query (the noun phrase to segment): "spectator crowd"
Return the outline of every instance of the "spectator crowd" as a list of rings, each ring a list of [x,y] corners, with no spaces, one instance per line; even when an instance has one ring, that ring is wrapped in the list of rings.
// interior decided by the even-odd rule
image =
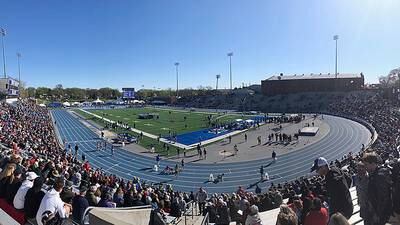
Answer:
[[[373,125],[378,134],[378,139],[371,146],[361,147],[333,162],[328,162],[323,156],[316,159],[312,168],[316,176],[299,178],[293,181],[277,184],[273,184],[263,193],[259,190],[253,193],[240,186],[235,193],[208,194],[202,187],[190,193],[175,192],[172,186],[167,184],[149,184],[137,177],[127,180],[91,167],[89,161],[80,161],[76,154],[66,151],[58,144],[51,117],[48,110],[26,100],[13,104],[0,103],[0,142],[3,146],[0,155],[0,198],[22,212],[26,218],[35,220],[39,224],[56,224],[69,218],[79,222],[88,206],[109,207],[126,207],[150,205],[153,209],[150,224],[166,224],[165,216],[181,217],[192,201],[197,203],[201,214],[208,215],[209,221],[218,225],[227,224],[234,221],[238,224],[252,225],[263,224],[258,213],[280,207],[280,212],[277,218],[277,224],[298,224],[311,225],[344,224],[353,214],[353,205],[349,191],[349,186],[356,185],[360,210],[360,215],[364,220],[364,224],[381,225],[391,218],[400,222],[400,177],[399,154],[398,150],[400,133],[399,113],[396,105],[382,98],[379,93],[373,96],[351,95],[332,104],[328,111],[361,119]],[[289,199],[284,205],[282,199]]]

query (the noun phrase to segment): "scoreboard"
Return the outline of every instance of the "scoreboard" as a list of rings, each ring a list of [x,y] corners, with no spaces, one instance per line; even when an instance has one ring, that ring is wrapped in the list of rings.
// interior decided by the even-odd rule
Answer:
[[[125,99],[134,99],[135,97],[135,89],[133,88],[122,88],[122,98]]]

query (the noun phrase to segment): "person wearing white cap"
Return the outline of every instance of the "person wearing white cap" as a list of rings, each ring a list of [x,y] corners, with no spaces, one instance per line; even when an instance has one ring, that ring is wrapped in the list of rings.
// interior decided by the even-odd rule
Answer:
[[[25,181],[23,181],[22,185],[21,185],[16,194],[13,201],[13,204],[16,209],[24,209],[24,207],[25,197],[27,192],[33,185],[34,180],[38,177],[36,173],[34,172],[27,172]]]
[[[338,168],[334,166],[329,166],[328,162],[324,157],[320,157],[315,160],[310,172],[316,171],[320,176],[324,176],[326,184],[327,195],[329,199],[329,214],[331,215],[337,212],[339,212],[343,215],[348,219],[352,216],[353,210],[353,206],[351,196],[349,190],[350,185],[347,181],[346,176],[343,171]]]

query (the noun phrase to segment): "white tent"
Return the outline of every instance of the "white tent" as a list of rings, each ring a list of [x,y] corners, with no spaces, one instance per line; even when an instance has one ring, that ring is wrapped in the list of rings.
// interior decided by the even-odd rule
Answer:
[[[143,104],[146,102],[143,100],[133,100],[133,103],[136,104]]]
[[[105,102],[99,99],[96,100],[91,103],[96,104],[102,104]]]
[[[64,101],[63,106],[68,107],[72,106],[71,105],[69,102],[65,102]]]
[[[244,121],[241,119],[237,119],[234,121],[239,122]]]
[[[73,102],[72,105],[75,106],[79,106],[81,104],[78,102]]]
[[[46,107],[46,105],[42,103],[43,104],[39,104],[39,106],[44,107]]]

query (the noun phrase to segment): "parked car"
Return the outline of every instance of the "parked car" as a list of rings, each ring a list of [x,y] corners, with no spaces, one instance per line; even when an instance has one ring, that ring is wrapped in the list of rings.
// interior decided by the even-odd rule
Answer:
[[[120,133],[119,135],[118,133],[118,138],[122,144],[122,140],[123,141],[126,143],[135,143],[137,142],[137,138],[134,136],[128,133]]]

